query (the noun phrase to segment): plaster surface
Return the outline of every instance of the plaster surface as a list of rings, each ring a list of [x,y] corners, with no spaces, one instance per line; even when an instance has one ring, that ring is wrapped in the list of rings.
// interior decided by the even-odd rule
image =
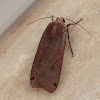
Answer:
[[[38,4],[37,8],[38,9],[31,13],[31,14],[23,24],[21,24],[20,28],[19,28],[11,34],[15,38],[12,38],[8,41],[13,40],[9,43],[9,47],[7,44],[6,46],[6,52],[3,52],[0,57],[0,100],[99,100],[100,98],[100,0],[53,0],[44,0],[42,3]],[[51,21],[51,19],[48,19],[42,20],[30,25],[26,25],[29,23],[39,18],[47,16],[51,16],[52,15],[59,16],[72,19],[72,20],[77,21],[81,18],[83,18],[83,19],[80,23],[85,29],[89,31],[92,35],[91,35],[86,32],[80,27],[77,25],[70,27],[70,38],[74,54],[73,58],[67,41],[64,57],[61,76],[59,84],[57,90],[53,93],[52,94],[47,92],[43,89],[32,88],[30,84],[30,74],[35,54],[41,37],[46,27]],[[66,24],[71,23],[68,21],[66,21]]]

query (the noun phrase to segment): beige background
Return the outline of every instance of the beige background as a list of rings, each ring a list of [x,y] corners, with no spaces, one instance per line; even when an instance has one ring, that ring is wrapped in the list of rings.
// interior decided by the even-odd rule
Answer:
[[[35,5],[35,6],[30,9],[26,16],[19,21],[12,29],[6,33],[10,35],[7,35],[4,42],[3,40],[0,45],[0,96],[0,100],[99,100],[100,98],[100,60],[99,62],[100,56],[100,4],[100,0],[43,0],[40,2],[38,1]],[[68,42],[66,45],[62,69],[62,72],[59,84],[57,89],[53,94],[49,93],[42,89],[32,88],[31,89],[30,80],[30,73],[35,54],[41,37],[45,28],[51,20],[52,19],[48,19],[42,20],[28,26],[26,25],[29,23],[39,18],[46,16],[52,16],[50,15],[61,16],[67,18],[69,18],[75,21],[79,20],[80,18],[84,18],[83,19],[80,23],[84,28],[90,32],[93,36],[90,35],[77,25],[70,28],[70,38],[75,57],[72,57],[69,47]],[[67,20],[66,25],[68,22]]]

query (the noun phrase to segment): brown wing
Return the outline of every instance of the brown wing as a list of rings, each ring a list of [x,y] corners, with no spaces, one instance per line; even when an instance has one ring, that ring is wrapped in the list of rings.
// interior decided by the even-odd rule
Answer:
[[[46,29],[43,35],[39,44],[38,48],[33,64],[31,74],[31,82],[30,80],[32,87],[41,87],[48,91],[48,92],[52,92],[51,93],[55,91],[57,87],[59,80],[61,72],[62,63],[63,59],[65,46],[66,42],[66,35],[64,31],[65,27],[61,24],[56,22],[53,22],[49,24]]]

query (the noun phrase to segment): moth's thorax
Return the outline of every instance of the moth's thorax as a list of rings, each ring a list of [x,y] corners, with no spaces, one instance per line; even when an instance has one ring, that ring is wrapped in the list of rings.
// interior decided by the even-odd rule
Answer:
[[[64,18],[60,17],[55,20],[55,21],[64,25],[65,23],[65,22]]]

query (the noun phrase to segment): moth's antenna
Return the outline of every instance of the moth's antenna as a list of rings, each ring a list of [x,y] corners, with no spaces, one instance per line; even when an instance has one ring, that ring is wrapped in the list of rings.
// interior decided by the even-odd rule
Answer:
[[[73,22],[78,25],[82,28],[88,33],[94,37],[91,33],[87,31],[84,27],[74,21],[70,19],[64,18],[65,20],[69,20],[69,21]],[[35,21],[28,24],[26,25],[29,25],[36,22],[36,21],[48,18],[53,18],[51,17],[59,18],[55,16],[51,16],[49,17],[45,17],[35,20]],[[79,21],[82,20],[81,18]]]
[[[43,19],[50,18],[51,16],[50,17],[46,17],[35,20],[35,21],[28,24],[26,25],[29,25],[36,22],[37,21]]]
[[[77,23],[72,20],[64,18],[64,19],[69,20],[80,26],[82,28],[88,33],[94,37],[91,33],[87,31],[84,27]],[[81,19],[79,21],[83,19],[81,17]]]
[[[65,18],[63,19],[68,20],[72,22],[73,22],[78,25],[82,28],[88,33],[94,37],[91,33],[87,31],[84,27],[74,21],[70,19]],[[79,21],[81,21],[83,19],[81,18]],[[59,18],[55,16],[54,16],[52,17]]]

